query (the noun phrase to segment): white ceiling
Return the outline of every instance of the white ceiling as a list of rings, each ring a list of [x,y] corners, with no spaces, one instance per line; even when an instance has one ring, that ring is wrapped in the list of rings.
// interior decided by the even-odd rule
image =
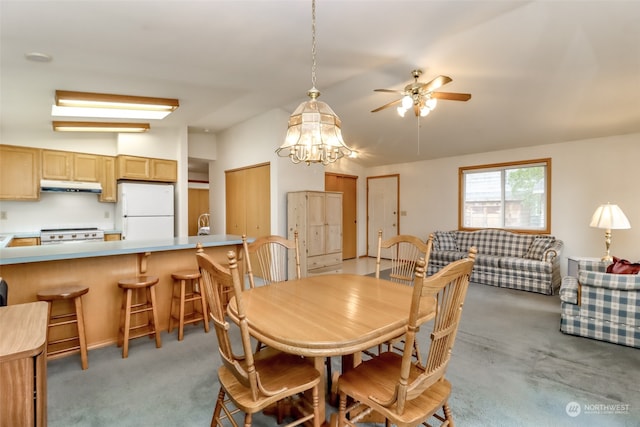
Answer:
[[[325,100],[342,119],[344,140],[363,154],[359,160],[364,167],[613,135],[640,132],[640,1],[483,1],[317,0],[317,86]],[[50,110],[56,89],[179,98],[181,107],[163,121],[151,123],[152,128],[187,125],[191,131],[217,132],[275,107],[293,112],[311,86],[311,0],[243,0],[17,1],[0,0],[1,54],[0,125],[5,129],[30,127],[50,130]],[[372,92],[377,88],[400,89],[410,82],[412,68],[423,68],[425,82],[441,74],[454,78],[442,91],[472,93],[469,102],[441,101],[435,111],[426,118],[399,117],[392,108],[374,114],[369,111],[395,99],[393,94]],[[50,64],[26,61],[24,54],[35,51],[53,55]]]

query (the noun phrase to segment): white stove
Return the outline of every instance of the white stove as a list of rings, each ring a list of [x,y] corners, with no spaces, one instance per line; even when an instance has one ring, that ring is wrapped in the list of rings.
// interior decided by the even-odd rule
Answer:
[[[63,229],[42,229],[40,235],[41,245],[69,243],[81,242],[100,241],[104,241],[104,232],[96,228],[65,228]]]

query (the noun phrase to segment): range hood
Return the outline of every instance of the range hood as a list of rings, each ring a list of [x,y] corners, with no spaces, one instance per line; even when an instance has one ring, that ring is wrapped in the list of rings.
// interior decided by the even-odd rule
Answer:
[[[53,180],[41,180],[41,192],[76,192],[100,194],[102,190],[101,184],[96,182],[67,181]]]

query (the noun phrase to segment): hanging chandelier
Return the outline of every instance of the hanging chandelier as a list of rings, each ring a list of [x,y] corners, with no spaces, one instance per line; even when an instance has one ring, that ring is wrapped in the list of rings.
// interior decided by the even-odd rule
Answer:
[[[288,123],[288,128],[284,143],[275,152],[282,157],[289,157],[294,164],[303,162],[309,165],[313,163],[320,163],[326,165],[346,156],[354,155],[354,151],[346,145],[342,137],[340,119],[326,103],[317,100],[321,93],[316,89],[316,69],[315,0],[312,0],[312,87],[307,93],[310,100],[300,104],[290,117]]]

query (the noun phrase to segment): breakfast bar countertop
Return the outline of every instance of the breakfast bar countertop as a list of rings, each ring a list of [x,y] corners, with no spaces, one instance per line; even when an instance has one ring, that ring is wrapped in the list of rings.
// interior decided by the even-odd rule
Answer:
[[[121,240],[117,241],[93,242],[84,242],[61,244],[4,248],[0,248],[0,265],[7,265],[58,260],[97,257],[119,255],[135,253],[166,251],[195,248],[198,243],[205,247],[236,245],[242,244],[242,238],[238,235],[206,235],[203,236],[178,237],[171,239],[136,241]]]

